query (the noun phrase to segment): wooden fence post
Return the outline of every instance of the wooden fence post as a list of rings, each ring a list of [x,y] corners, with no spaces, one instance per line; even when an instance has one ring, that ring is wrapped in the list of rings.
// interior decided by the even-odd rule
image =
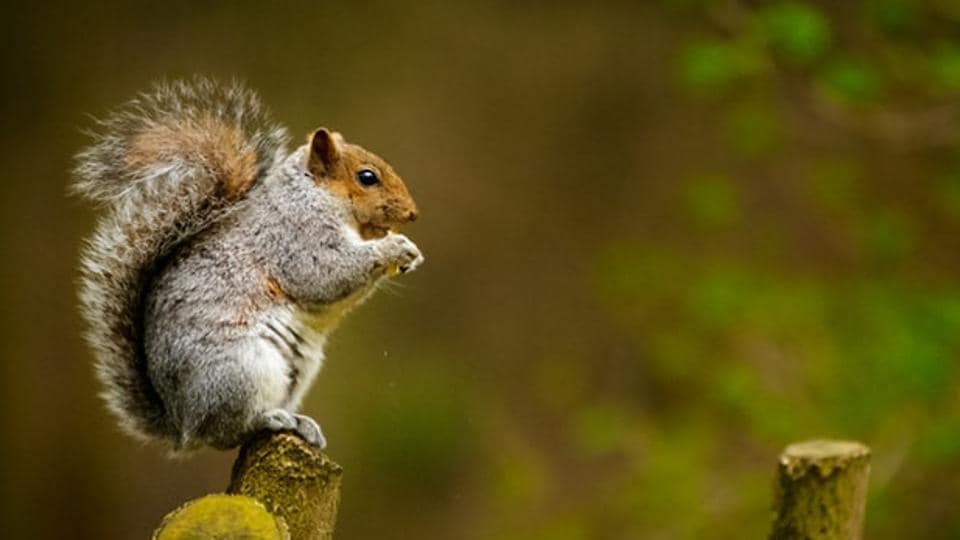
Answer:
[[[342,468],[317,449],[295,435],[284,433],[263,433],[243,446],[234,465],[228,493],[249,496],[263,503],[270,512],[283,518],[289,528],[292,540],[328,540],[332,538],[339,504]]]
[[[249,497],[237,495],[213,494],[190,501],[167,515],[153,535],[153,540],[183,540],[203,538],[211,539],[220,538],[255,538],[265,540],[291,540],[288,529],[283,519],[273,515],[258,501]]]
[[[826,540],[859,540],[862,536],[869,471],[870,450],[858,442],[815,440],[793,444],[787,447],[780,458],[776,500],[776,516],[770,537],[773,540],[821,539]]]
[[[316,448],[294,434],[265,432],[256,436],[242,447],[234,464],[227,495],[211,495],[190,501],[167,516],[153,537],[159,540],[177,540],[191,538],[271,538],[297,540],[328,540],[332,538],[339,504],[342,469]]]

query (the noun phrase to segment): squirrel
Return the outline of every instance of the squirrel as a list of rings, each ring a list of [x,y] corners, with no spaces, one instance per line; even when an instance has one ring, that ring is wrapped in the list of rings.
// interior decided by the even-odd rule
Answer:
[[[239,83],[199,78],[158,84],[99,121],[92,145],[78,154],[72,191],[106,207],[81,255],[80,299],[104,400],[125,431],[139,439],[164,441],[175,453],[207,446],[219,449],[236,447],[260,430],[292,431],[322,449],[327,443],[316,421],[296,411],[324,361],[323,347],[329,333],[346,313],[369,297],[385,279],[414,270],[425,260],[415,243],[394,229],[417,218],[417,206],[401,178],[383,159],[324,127],[311,132],[306,143],[289,153],[287,130],[273,121],[256,94]]]

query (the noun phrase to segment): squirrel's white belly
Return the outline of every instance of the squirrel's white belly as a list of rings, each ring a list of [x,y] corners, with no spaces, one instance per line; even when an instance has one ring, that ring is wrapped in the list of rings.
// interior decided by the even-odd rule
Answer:
[[[296,310],[284,307],[272,310],[264,315],[259,323],[251,327],[251,338],[253,343],[250,369],[258,382],[259,409],[283,408],[292,412],[297,410],[303,397],[319,371],[323,361],[323,348],[327,335],[303,323]]]
[[[320,369],[324,359],[323,348],[328,334],[345,314],[362,302],[376,289],[376,282],[369,285],[354,292],[345,298],[316,312],[309,312],[290,304],[275,307],[264,314],[258,323],[251,327],[251,334],[254,345],[249,363],[258,383],[259,409],[264,410],[280,408],[295,412]]]

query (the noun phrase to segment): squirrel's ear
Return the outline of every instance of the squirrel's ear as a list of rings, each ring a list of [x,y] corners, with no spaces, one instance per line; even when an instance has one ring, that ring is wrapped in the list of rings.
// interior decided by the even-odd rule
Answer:
[[[342,151],[341,144],[342,139],[338,133],[332,132],[325,128],[320,128],[313,133],[310,137],[310,146],[308,162],[308,170],[317,177],[326,175],[340,159]]]

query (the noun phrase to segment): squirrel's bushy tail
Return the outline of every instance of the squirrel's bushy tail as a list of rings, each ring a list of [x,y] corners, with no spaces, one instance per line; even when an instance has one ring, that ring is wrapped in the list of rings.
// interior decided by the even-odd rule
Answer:
[[[224,84],[200,78],[189,81],[159,84],[100,121],[93,145],[79,154],[72,191],[107,206],[82,254],[80,293],[82,307],[88,326],[87,337],[96,354],[96,372],[104,387],[103,396],[127,432],[143,437],[171,435],[163,404],[149,380],[143,345],[143,298],[150,279],[164,259],[187,238],[210,226],[253,184],[283,159],[288,138],[285,130],[272,122],[255,94],[236,83]]]

